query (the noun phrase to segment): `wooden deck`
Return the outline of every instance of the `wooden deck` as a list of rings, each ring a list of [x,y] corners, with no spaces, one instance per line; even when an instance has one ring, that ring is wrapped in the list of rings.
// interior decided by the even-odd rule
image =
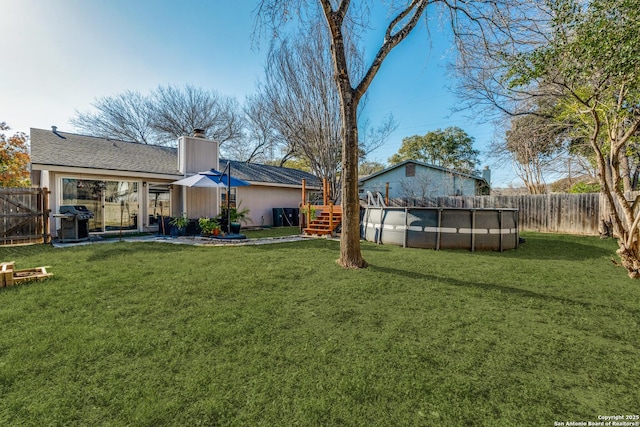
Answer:
[[[307,225],[303,230],[305,235],[333,235],[342,222],[342,209],[340,205],[333,205],[328,205],[314,206],[315,210],[315,218],[311,218],[307,223]]]

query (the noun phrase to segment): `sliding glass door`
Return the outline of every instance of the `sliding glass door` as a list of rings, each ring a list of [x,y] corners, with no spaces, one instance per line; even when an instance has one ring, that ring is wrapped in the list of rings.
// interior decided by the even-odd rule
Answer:
[[[138,183],[131,181],[94,180],[71,178],[62,178],[62,205],[84,205],[95,215],[89,222],[89,232],[116,231],[122,229],[138,229],[139,198]]]
[[[145,225],[151,230],[155,230],[164,231],[163,218],[171,217],[171,196],[170,189],[168,184],[161,184],[147,183],[148,191],[148,202],[147,207],[148,223]]]

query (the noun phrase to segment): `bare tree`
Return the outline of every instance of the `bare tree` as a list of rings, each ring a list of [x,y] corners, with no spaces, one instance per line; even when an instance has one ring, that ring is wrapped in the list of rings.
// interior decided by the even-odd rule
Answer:
[[[242,113],[238,103],[234,98],[222,96],[216,92],[187,85],[183,88],[171,86],[159,87],[146,96],[134,91],[128,91],[114,96],[99,98],[92,104],[96,111],[83,113],[76,111],[76,116],[69,121],[77,129],[84,134],[149,144],[173,145],[178,137],[192,134],[194,129],[202,129],[208,137],[222,143],[241,138],[243,122]]]
[[[342,174],[340,97],[333,78],[333,67],[328,34],[321,21],[311,23],[303,29],[298,37],[283,40],[271,50],[265,70],[265,81],[259,88],[259,98],[263,100],[262,107],[267,110],[274,128],[286,144],[282,149],[283,158],[297,157],[305,160],[310,166],[313,173],[329,182],[333,201],[340,200],[340,181]],[[370,152],[384,143],[396,126],[395,119],[390,115],[376,127],[366,120],[360,123],[362,137],[358,143],[362,159]],[[353,47],[348,50],[350,72],[357,75],[362,69],[362,55]]]
[[[386,143],[390,135],[398,128],[398,123],[390,112],[377,126],[372,125],[370,120],[368,118],[359,122],[359,144],[361,155],[361,162],[365,162],[368,155]],[[361,101],[361,106],[364,106],[367,100]]]
[[[433,189],[433,184],[431,179],[427,174],[421,173],[411,179],[407,179],[400,181],[401,196],[405,199],[405,204],[409,205],[410,202],[411,205],[426,206],[426,200],[431,195],[430,193]]]
[[[242,139],[242,143],[228,144],[222,147],[224,155],[229,158],[249,162],[259,162],[282,166],[293,154],[289,146],[278,131],[268,101],[263,94],[259,93],[246,97],[243,109],[245,118],[244,123],[245,127]]]
[[[366,28],[366,20],[369,10],[365,2],[319,0],[313,4],[319,6],[330,35],[333,77],[338,88],[341,124],[340,135],[342,150],[342,196],[343,222],[339,262],[342,266],[350,268],[361,268],[367,265],[361,253],[360,238],[358,180],[358,165],[360,156],[358,132],[358,107],[373,80],[389,53],[411,33],[433,0],[413,0],[403,6],[393,10],[393,16],[386,27],[381,45],[373,59],[363,73],[355,75],[350,68],[349,57],[350,41],[355,39],[354,35]],[[302,18],[313,11],[309,1],[299,0],[262,0],[258,7],[258,17],[274,28],[278,28],[292,16],[298,16]],[[475,12],[470,8],[458,14],[458,10],[463,8],[464,4],[449,4],[442,2],[452,14],[463,18]],[[498,7],[498,3],[491,3],[491,7]]]
[[[152,126],[152,120],[149,107],[149,99],[141,93],[133,91],[127,91],[121,94],[101,98],[94,101],[93,106],[96,111],[83,113],[76,111],[76,116],[69,121],[79,132],[87,135],[104,137],[147,144],[158,143],[157,136]]]
[[[308,36],[284,41],[270,53],[265,70],[265,81],[259,88],[277,131],[288,144],[288,151],[308,160],[312,171],[319,177],[328,179],[334,191],[339,180],[340,150],[341,145],[340,136],[339,96],[333,85],[331,64],[325,38],[317,26],[312,26]]]
[[[264,101],[262,106],[269,116],[274,128],[286,145],[283,151],[287,157],[303,158],[316,176],[328,180],[334,197],[338,194],[341,155],[339,97],[332,78],[333,71],[327,34],[319,24],[315,23],[302,30],[299,37],[283,40],[271,50],[265,68],[265,79],[258,89],[260,98]]]
[[[496,152],[506,151],[512,159],[515,172],[522,179],[530,194],[543,194],[547,192],[547,186],[544,179],[544,175],[554,168],[567,155],[567,147],[564,143],[567,130],[561,123],[555,120],[549,115],[543,114],[540,110],[539,114],[535,114],[511,117],[510,128],[505,132],[504,146]]]
[[[183,88],[178,88],[173,86],[159,87],[151,93],[149,105],[152,119],[152,126],[160,140],[173,141],[182,136],[191,134],[194,129],[202,129],[208,138],[218,141],[222,144],[227,141],[237,140],[241,137],[243,124],[242,113],[236,98],[225,97],[214,91],[209,91],[189,85]]]

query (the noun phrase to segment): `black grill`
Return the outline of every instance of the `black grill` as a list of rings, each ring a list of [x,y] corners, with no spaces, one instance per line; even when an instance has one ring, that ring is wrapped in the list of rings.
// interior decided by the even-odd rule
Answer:
[[[86,208],[86,206],[80,205],[64,205],[60,207],[60,213],[54,216],[61,218],[61,227],[59,231],[59,238],[61,242],[76,242],[89,239],[89,227],[88,222],[90,218],[93,218],[93,213]]]

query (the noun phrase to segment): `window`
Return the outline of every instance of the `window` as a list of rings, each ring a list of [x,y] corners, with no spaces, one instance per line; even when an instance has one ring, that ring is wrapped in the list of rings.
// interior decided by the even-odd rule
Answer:
[[[231,208],[232,207],[236,207],[236,188],[231,188],[230,200],[229,200]],[[221,192],[221,205],[222,209],[226,209],[227,206],[226,191]]]
[[[405,165],[405,176],[408,177],[414,177],[415,175],[416,165],[413,163],[409,163]]]
[[[89,232],[99,232],[124,229],[137,229],[138,203],[138,183],[129,181],[114,181],[68,178],[62,178],[62,185],[63,191],[61,205],[83,205],[95,215],[89,221]]]

